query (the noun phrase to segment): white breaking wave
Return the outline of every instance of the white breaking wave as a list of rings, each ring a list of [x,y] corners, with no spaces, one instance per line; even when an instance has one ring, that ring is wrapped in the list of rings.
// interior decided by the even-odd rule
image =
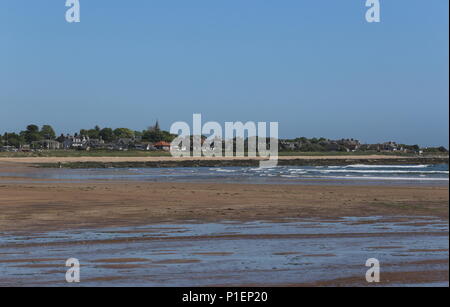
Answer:
[[[347,176],[327,176],[322,178],[333,179],[343,179],[364,180],[395,180],[414,181],[449,181],[449,178],[427,178],[407,177],[361,177],[355,176],[351,177]]]
[[[349,165],[342,167],[345,168],[426,168],[430,165],[372,165],[360,164],[357,164],[353,165]]]
[[[397,170],[342,170],[337,169],[333,170],[318,170],[314,172],[327,173],[381,173],[379,174],[388,173],[396,173],[401,174],[399,173],[406,174],[449,174],[449,171],[421,171],[417,170],[413,171]]]
[[[236,172],[236,170],[224,169],[220,169],[220,168],[218,169],[213,169],[217,172],[227,172],[232,173]]]
[[[268,178],[273,177],[297,179],[320,178],[334,180],[344,179],[349,180],[386,180],[393,181],[397,180],[406,181],[426,181],[445,182],[449,181],[448,177],[449,173],[448,169],[444,166],[424,165],[379,165],[355,164],[354,165],[338,166],[324,166],[320,167],[312,166],[301,166],[297,167],[293,166],[283,166],[271,169],[243,168],[239,170],[234,169],[232,170],[226,167],[222,168],[210,168],[216,172],[234,173],[229,176],[252,175]]]

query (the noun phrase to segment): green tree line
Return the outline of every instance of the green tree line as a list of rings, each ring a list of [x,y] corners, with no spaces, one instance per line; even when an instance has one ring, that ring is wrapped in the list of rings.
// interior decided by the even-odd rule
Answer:
[[[171,142],[176,136],[166,131],[160,129],[158,123],[156,125],[141,131],[136,131],[126,128],[116,128],[114,129],[106,127],[101,129],[98,125],[91,129],[82,129],[78,132],[74,134],[75,136],[88,137],[91,139],[101,139],[107,142],[112,142],[122,138],[140,139],[144,142],[153,142],[164,141]],[[62,134],[57,138],[55,131],[51,125],[44,125],[40,127],[34,124],[29,124],[26,129],[18,133],[12,132],[5,132],[2,136],[0,133],[0,145],[7,146],[19,147],[26,144],[31,144],[34,142],[45,140],[56,140],[60,142],[64,142],[65,136]]]

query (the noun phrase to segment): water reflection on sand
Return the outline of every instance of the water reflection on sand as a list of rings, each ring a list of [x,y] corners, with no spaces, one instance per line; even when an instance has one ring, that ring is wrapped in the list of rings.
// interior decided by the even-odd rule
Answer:
[[[372,217],[359,218],[349,217],[340,219],[326,220],[309,219],[299,220],[286,220],[280,223],[264,222],[241,222],[205,223],[165,224],[135,227],[58,231],[31,234],[3,233],[0,239],[0,286],[65,285],[65,260],[74,256],[81,261],[81,286],[185,286],[303,284],[319,283],[345,278],[344,285],[365,285],[365,263],[368,258],[380,259],[383,274],[410,273],[413,279],[400,281],[393,277],[383,283],[387,285],[448,285],[448,222],[429,217],[396,217],[392,218]],[[416,272],[427,272],[427,278],[422,278]]]

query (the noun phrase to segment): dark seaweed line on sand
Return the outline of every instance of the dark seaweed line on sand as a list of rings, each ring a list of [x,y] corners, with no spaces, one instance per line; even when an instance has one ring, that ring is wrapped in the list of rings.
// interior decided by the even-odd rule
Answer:
[[[163,168],[186,167],[258,167],[260,160],[246,160],[198,160],[176,161],[157,161],[135,162],[77,162],[55,163],[42,163],[34,164],[34,166],[44,168],[65,168],[74,169],[97,168]],[[449,158],[408,158],[386,159],[348,159],[344,158],[340,159],[284,159],[280,158],[278,161],[278,166],[340,166],[352,164],[383,165],[393,165],[404,164],[408,165],[429,164],[448,164]]]

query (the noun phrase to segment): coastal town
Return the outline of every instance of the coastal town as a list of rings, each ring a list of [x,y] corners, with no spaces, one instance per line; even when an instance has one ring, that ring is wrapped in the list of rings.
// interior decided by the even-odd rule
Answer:
[[[171,143],[176,136],[161,129],[157,120],[155,124],[142,131],[136,131],[126,128],[101,128],[97,126],[92,129],[82,129],[77,133],[57,136],[53,128],[49,125],[44,125],[40,128],[36,125],[28,125],[25,130],[18,133],[6,133],[0,134],[0,152],[31,152],[64,150],[97,151],[101,150],[108,151],[170,151]],[[393,141],[371,144],[366,144],[352,138],[333,140],[325,138],[312,138],[301,137],[293,139],[278,139],[279,152],[359,152],[402,153],[409,154],[440,153],[448,154],[448,149],[442,146],[438,147],[421,147],[417,145],[400,144]],[[247,149],[249,138],[243,140]],[[207,137],[201,136],[202,143]]]

